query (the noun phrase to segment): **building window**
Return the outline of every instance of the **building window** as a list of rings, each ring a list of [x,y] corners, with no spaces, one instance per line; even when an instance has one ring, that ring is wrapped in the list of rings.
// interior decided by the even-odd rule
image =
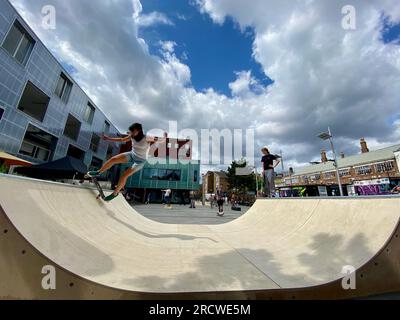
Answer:
[[[94,151],[92,152],[97,152],[98,150],[98,149],[100,142],[100,138],[97,134],[93,133],[90,146],[90,150]]]
[[[64,129],[64,133],[63,134],[67,137],[75,141],[78,140],[79,135],[81,127],[81,122],[74,117],[70,114],[69,115]]]
[[[346,177],[351,175],[350,170],[351,169],[343,169],[339,170],[339,176],[342,177]]]
[[[159,180],[176,181],[180,181],[181,179],[181,170],[159,170]]]
[[[104,123],[103,131],[106,135],[107,134],[110,132],[110,123],[106,121]]]
[[[3,48],[14,58],[23,65],[25,65],[29,58],[35,43],[33,39],[29,34],[18,21],[15,21],[11,29],[7,35],[3,44]]]
[[[143,172],[143,178],[147,180],[153,180],[172,181],[180,181],[181,179],[181,170],[174,170],[154,169],[144,169]]]
[[[321,179],[321,175],[319,174],[314,174],[316,175],[312,175],[308,178],[312,181],[317,181]]]
[[[4,109],[0,108],[0,120],[1,120],[4,113]]]
[[[114,151],[114,149],[112,145],[109,145],[107,149],[107,153],[106,156],[107,160],[113,157]]]
[[[332,172],[328,172],[324,173],[324,179],[332,179],[336,178],[336,174],[333,170]]]
[[[371,166],[360,166],[362,167],[357,167],[356,170],[356,174],[359,175],[365,175],[372,174],[372,170]]]
[[[299,179],[297,178],[292,178],[290,181],[291,184],[298,184],[299,183]]]
[[[72,145],[69,145],[68,151],[66,155],[72,157],[76,159],[83,160],[85,156],[85,152],[82,150]]]
[[[394,162],[392,161],[386,161],[388,162],[380,163],[379,163],[375,165],[377,173],[383,173],[392,171],[394,168]]]
[[[84,121],[90,124],[94,123],[93,122],[95,112],[95,108],[89,101],[86,107],[84,117]]]
[[[64,73],[61,73],[55,92],[55,93],[64,103],[68,103],[68,102],[72,88],[73,85],[71,81],[66,77]]]
[[[19,153],[26,156],[39,160],[44,161],[49,161],[57,143],[57,138],[32,125],[29,125],[24,137]]]
[[[34,85],[29,81],[28,81],[26,85],[18,106],[18,109],[37,120],[42,122],[44,118],[49,104],[50,98]]]
[[[158,169],[144,169],[143,172],[143,178],[147,180],[158,180]]]
[[[94,170],[98,170],[99,169],[102,167],[103,161],[100,159],[96,157],[93,157],[91,163],[90,167],[89,168],[90,171]]]

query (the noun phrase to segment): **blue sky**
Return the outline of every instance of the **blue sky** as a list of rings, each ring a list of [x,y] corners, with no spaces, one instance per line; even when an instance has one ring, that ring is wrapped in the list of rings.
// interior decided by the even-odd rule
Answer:
[[[283,150],[286,166],[298,167],[319,158],[320,149],[327,146],[315,136],[329,125],[335,133],[338,151],[349,155],[359,153],[359,138],[365,137],[371,150],[398,143],[400,139],[399,103],[400,99],[400,14],[398,10],[398,0],[375,1],[343,0],[339,1],[245,0],[203,0],[201,9],[189,3],[195,0],[100,0],[92,1],[70,0],[12,0],[41,39],[57,56],[92,99],[122,131],[133,122],[143,122],[148,129],[157,128],[168,130],[169,120],[177,121],[179,129],[189,128],[199,132],[203,128],[227,129],[231,130],[255,128],[255,151],[267,144],[274,153]],[[353,3],[357,8],[357,25],[362,27],[344,33],[339,19],[331,18],[335,11],[340,17],[343,3]],[[56,31],[42,29],[41,7],[48,3],[54,5],[59,13]],[[268,70],[268,74],[276,83],[267,90],[250,90],[259,88],[246,72],[242,72],[238,78],[236,72],[248,71],[264,85],[270,83],[262,70]],[[166,54],[168,46],[160,47],[160,41],[172,41],[176,43],[175,52],[177,59]],[[231,16],[221,25],[214,23],[227,16]],[[194,89],[188,86],[189,71]],[[382,32],[381,40],[375,36],[380,28]],[[252,58],[253,52],[257,52],[258,63]],[[204,90],[212,87],[216,92]],[[149,46],[150,54],[143,49]],[[160,55],[160,62],[153,55]],[[382,20],[370,18],[382,16]],[[231,87],[235,95],[231,99]]]
[[[384,25],[382,32],[382,38],[385,43],[391,43],[389,42],[395,43],[400,45],[400,24],[397,24],[393,25],[388,23],[388,19],[384,17],[383,21]]]
[[[254,36],[252,29],[248,28],[243,32],[229,17],[223,25],[214,24],[209,16],[200,12],[190,1],[176,0],[142,0],[143,14],[157,11],[165,14],[169,19],[173,21],[174,25],[157,25],[140,29],[140,35],[148,44],[152,54],[159,54],[159,41],[173,41],[177,43],[176,54],[186,64],[190,67],[192,75],[192,83],[196,90],[200,91],[210,87],[223,94],[230,95],[229,83],[236,79],[235,71],[251,70],[253,76],[264,85],[270,84],[271,80],[264,74],[261,66],[252,58],[252,47]],[[182,57],[187,54],[187,60]]]

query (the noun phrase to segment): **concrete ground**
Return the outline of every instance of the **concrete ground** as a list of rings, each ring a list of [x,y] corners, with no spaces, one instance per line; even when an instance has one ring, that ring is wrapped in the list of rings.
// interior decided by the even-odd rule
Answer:
[[[211,209],[209,202],[203,207],[201,204],[197,204],[195,209],[190,209],[188,204],[187,206],[173,205],[171,210],[162,205],[158,204],[142,205],[133,205],[133,208],[142,215],[152,220],[163,223],[172,224],[192,224],[209,225],[222,224],[236,219],[245,213],[251,207],[242,206],[242,211],[232,211],[230,206],[224,206],[225,215],[222,217],[217,217],[218,210],[217,206]]]

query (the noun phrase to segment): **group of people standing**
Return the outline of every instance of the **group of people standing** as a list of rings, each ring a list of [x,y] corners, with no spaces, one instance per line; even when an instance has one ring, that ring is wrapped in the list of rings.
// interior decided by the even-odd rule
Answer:
[[[168,189],[162,190],[162,203],[166,205],[169,209],[170,208],[172,207],[171,203],[172,197],[172,191],[169,187]],[[181,191],[179,196],[180,198],[180,205],[186,205],[186,197],[185,199],[186,193],[182,191]],[[195,201],[193,196],[191,195],[189,200],[190,208],[195,208]]]

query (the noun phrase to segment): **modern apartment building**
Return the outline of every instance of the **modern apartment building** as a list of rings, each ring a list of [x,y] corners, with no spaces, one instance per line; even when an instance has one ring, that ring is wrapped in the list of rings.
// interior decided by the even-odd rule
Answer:
[[[118,130],[77,84],[66,70],[49,51],[7,0],[0,0],[0,150],[7,152],[35,163],[39,163],[58,159],[69,155],[83,160],[88,166],[99,167],[105,160],[118,152],[118,146],[100,139],[102,132],[112,135],[118,134]]]
[[[183,196],[187,204],[189,196],[192,191],[198,191],[200,188],[200,161],[192,160],[192,141],[185,139],[176,139],[168,138],[163,144],[153,145],[154,151],[150,149],[151,156],[143,169],[139,172],[133,175],[128,181],[126,187],[130,192],[136,196],[136,200],[140,202],[145,202],[149,196],[151,202],[162,202],[162,190],[168,189],[172,189],[172,202],[180,202]],[[131,149],[130,143],[121,147],[121,153]],[[121,173],[131,165],[127,164],[122,166]]]

